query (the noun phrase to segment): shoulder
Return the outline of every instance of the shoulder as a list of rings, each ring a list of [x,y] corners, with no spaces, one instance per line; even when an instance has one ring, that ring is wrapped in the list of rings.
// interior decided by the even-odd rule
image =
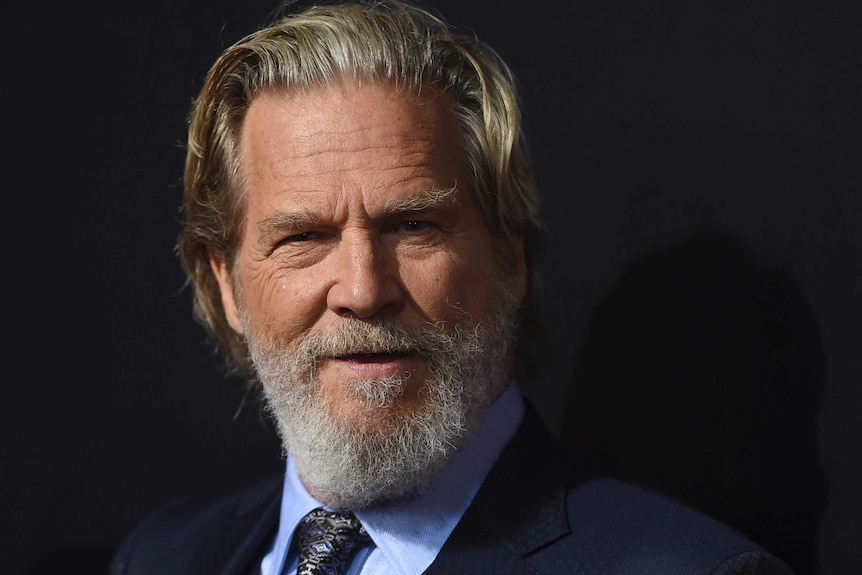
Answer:
[[[566,489],[566,507],[571,534],[557,542],[559,549],[549,548],[546,559],[555,563],[555,556],[585,556],[590,566],[589,572],[679,574],[753,574],[792,575],[791,570],[781,561],[733,528],[661,494],[612,478],[605,477],[571,482]]]
[[[549,430],[535,409],[528,405],[524,420],[518,432],[500,458],[477,496],[471,515],[479,525],[498,536],[505,546],[520,555],[533,571],[541,573],[603,573],[649,575],[725,575],[730,574],[791,575],[791,571],[785,564],[737,530],[660,493],[608,476],[596,464],[570,453]]]
[[[111,575],[158,574],[162,575],[206,572],[206,563],[211,566],[226,562],[240,549],[255,529],[265,529],[275,524],[283,477],[275,476],[229,493],[177,499],[157,509],[145,517],[125,538],[115,554],[110,571]],[[211,560],[204,559],[204,549]],[[270,526],[268,515],[272,515]]]

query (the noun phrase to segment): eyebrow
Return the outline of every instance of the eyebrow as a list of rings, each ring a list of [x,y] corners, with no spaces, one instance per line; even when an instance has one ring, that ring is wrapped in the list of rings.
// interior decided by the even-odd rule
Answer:
[[[404,212],[415,212],[437,208],[445,204],[455,205],[458,190],[456,182],[452,187],[443,189],[434,188],[406,198],[400,198],[392,200],[386,203],[385,210],[388,214],[396,214]]]
[[[298,232],[312,228],[321,222],[322,218],[318,215],[308,211],[303,212],[295,212],[291,213],[279,212],[260,221],[257,225],[260,232],[260,241],[264,243],[268,242],[271,237],[279,235],[285,230],[294,230]]]

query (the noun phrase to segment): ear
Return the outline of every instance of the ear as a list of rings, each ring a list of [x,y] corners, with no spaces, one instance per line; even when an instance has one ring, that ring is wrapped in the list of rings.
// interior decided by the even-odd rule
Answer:
[[[210,247],[209,252],[209,263],[219,285],[221,298],[227,321],[233,330],[239,334],[243,333],[242,323],[240,320],[232,278],[227,265],[222,256],[218,254]]]
[[[525,245],[523,235],[513,235],[510,239],[510,245],[513,267],[512,271],[513,275],[513,282],[519,302],[522,304],[526,296],[527,286],[527,267],[525,253]]]

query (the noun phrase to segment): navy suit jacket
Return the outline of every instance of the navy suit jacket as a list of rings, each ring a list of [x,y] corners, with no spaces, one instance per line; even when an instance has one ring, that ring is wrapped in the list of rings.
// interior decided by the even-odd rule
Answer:
[[[501,575],[574,574],[641,575],[752,574],[791,575],[787,565],[731,528],[663,496],[587,470],[583,464],[568,457],[565,450],[545,426],[535,409],[528,404],[523,423],[496,463],[479,492],[426,574],[488,574]],[[110,575],[246,575],[258,572],[260,560],[267,551],[277,528],[283,477],[276,477],[224,497],[178,500],[147,517],[129,534],[114,557]]]

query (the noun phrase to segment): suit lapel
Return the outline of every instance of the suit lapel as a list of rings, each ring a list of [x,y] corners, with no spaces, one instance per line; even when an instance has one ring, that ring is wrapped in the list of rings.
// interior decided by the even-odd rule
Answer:
[[[503,575],[536,573],[524,558],[533,551],[568,534],[570,530],[565,504],[566,485],[570,469],[563,450],[544,424],[535,408],[528,403],[524,419],[515,436],[500,456],[470,506],[431,567],[425,572],[429,575],[457,572],[490,572]]]

